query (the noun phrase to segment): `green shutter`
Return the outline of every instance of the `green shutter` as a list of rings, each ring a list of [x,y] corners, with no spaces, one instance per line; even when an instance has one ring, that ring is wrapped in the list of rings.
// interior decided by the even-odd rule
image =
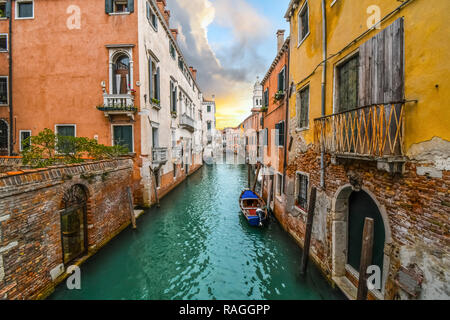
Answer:
[[[134,11],[134,0],[128,0],[128,11],[131,13],[135,12]]]
[[[105,0],[105,12],[108,14],[113,12],[112,0]]]
[[[151,57],[148,61],[149,79],[149,99],[150,103],[153,97],[154,97],[153,88],[153,75],[152,62]]]
[[[279,128],[279,146],[284,146],[284,140],[285,128],[284,121],[282,121],[281,123],[280,121]]]
[[[6,9],[5,16],[8,18],[12,17],[11,16],[11,4],[12,0],[8,0],[6,4]]]
[[[155,96],[156,94],[156,99],[160,100],[160,69],[158,66],[156,74],[156,91]]]
[[[129,152],[133,152],[133,147],[132,130],[132,126],[114,126],[114,145],[120,145],[127,148]]]

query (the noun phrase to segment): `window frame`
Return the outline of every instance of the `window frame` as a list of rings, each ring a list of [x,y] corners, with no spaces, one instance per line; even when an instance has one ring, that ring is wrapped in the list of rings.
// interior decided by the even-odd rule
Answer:
[[[6,14],[7,1],[5,0],[0,0],[0,4],[4,4],[5,7],[4,16],[0,16],[0,20],[8,19],[8,16]]]
[[[298,171],[295,174],[295,198],[294,207],[304,214],[307,214],[308,210],[309,201],[310,177],[309,173]],[[301,176],[307,179],[307,183],[305,204],[306,208],[304,208],[298,203],[298,199],[300,194],[300,182],[301,182],[299,178]]]
[[[9,35],[6,33],[0,33],[0,37],[5,37],[6,41],[6,49],[2,50],[0,47],[0,53],[5,53],[9,52]]]
[[[24,152],[23,145],[22,133],[29,133],[30,137],[32,136],[32,130],[19,130],[19,148],[20,152]],[[30,142],[30,147],[31,145],[31,140]]]
[[[286,66],[284,66],[278,74],[278,81],[277,86],[278,92],[286,92]],[[280,81],[281,77],[282,73],[283,75],[283,81]],[[280,86],[281,84],[281,88]]]
[[[31,20],[35,18],[35,4],[34,0],[16,0],[15,5],[15,20]],[[19,4],[22,3],[29,3],[31,2],[32,4],[32,16],[30,17],[19,17]]]
[[[130,123],[132,124],[111,124],[111,146],[115,146],[114,140],[114,127],[125,126],[131,126],[132,130],[132,150],[129,151],[129,154],[131,154],[135,153],[135,140],[134,142],[135,137],[134,128],[134,124]]]
[[[311,30],[310,32],[309,11],[309,5],[308,0],[306,0],[302,7],[300,9],[297,16],[298,26],[297,30],[298,34],[298,43],[297,48],[301,46],[303,42],[307,39],[310,34]],[[301,19],[301,15],[305,12],[303,11],[307,10],[308,26],[308,31],[304,37],[302,39],[301,36],[301,25],[302,27]]]
[[[175,60],[176,60],[176,49],[173,43],[170,40],[169,47],[169,53],[172,59]]]
[[[359,57],[360,52],[359,48],[355,50],[356,51],[350,53],[346,56],[340,60],[336,62],[333,68],[333,74],[334,72],[333,79],[333,114],[335,114],[339,112],[339,88],[340,84],[339,79],[339,71],[342,66],[350,60],[354,58]],[[359,99],[359,88],[358,90],[358,101]],[[358,76],[360,76],[359,73]]]
[[[9,104],[9,76],[0,76],[0,79],[6,79],[6,95],[7,99],[6,100],[6,104],[1,103],[1,100],[0,102],[0,106],[8,106]]]
[[[152,28],[156,31],[158,31],[158,18],[151,5],[149,1],[146,1],[147,15],[147,19]],[[153,22],[154,19],[154,24]]]
[[[310,113],[311,93],[311,88],[309,83],[304,86],[300,88],[297,92],[300,98],[299,100],[297,100],[300,104],[297,108],[298,115],[297,124],[297,131],[305,131],[310,129]],[[301,102],[301,93],[306,90],[308,90],[308,97],[307,116],[307,124],[305,127],[301,127],[301,113],[302,107]]]
[[[59,135],[58,134],[57,128],[60,127],[70,127],[70,126],[74,127],[74,137],[77,137],[77,125],[75,124],[65,124],[59,123],[61,124],[56,124],[54,125],[54,129],[55,135]]]

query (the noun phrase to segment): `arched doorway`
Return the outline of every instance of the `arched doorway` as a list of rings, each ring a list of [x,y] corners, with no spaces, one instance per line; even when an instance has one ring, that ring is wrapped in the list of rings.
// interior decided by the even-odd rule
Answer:
[[[75,185],[66,191],[63,197],[61,215],[61,235],[63,258],[63,262],[67,264],[85,254],[87,250],[87,221],[86,217],[87,213],[87,195],[83,186],[79,185]]]
[[[347,263],[356,270],[359,271],[360,265],[363,233],[365,218],[372,218],[374,221],[374,239],[373,248],[372,265],[376,265],[380,267],[380,270],[383,270],[383,262],[385,239],[385,233],[383,219],[377,206],[370,196],[365,191],[354,192],[350,196],[349,200],[348,231]]]
[[[359,271],[364,223],[366,217],[374,219],[374,243],[372,259],[372,265],[376,265],[380,267],[382,278],[382,284],[381,291],[373,292],[379,299],[383,299],[385,286],[389,268],[390,259],[386,249],[392,242],[388,216],[387,216],[384,206],[380,205],[375,196],[367,189],[363,187],[357,191],[349,184],[342,187],[337,191],[333,200],[332,209],[333,220],[332,225],[332,258],[333,278],[338,286],[345,291],[345,287],[350,283],[356,283],[359,276]]]
[[[3,156],[8,155],[8,136],[9,138],[8,131],[8,125],[6,121],[0,119],[0,156]]]

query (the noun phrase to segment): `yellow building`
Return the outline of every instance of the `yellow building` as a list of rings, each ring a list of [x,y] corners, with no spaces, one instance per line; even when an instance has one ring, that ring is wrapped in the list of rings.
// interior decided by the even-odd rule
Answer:
[[[407,0],[402,2],[389,0],[291,0],[285,17],[290,23],[291,41],[289,79],[290,86],[289,157],[288,176],[286,186],[288,214],[279,214],[279,219],[285,228],[303,245],[306,211],[312,186],[318,188],[311,256],[329,278],[350,298],[355,298],[359,275],[364,218],[374,219],[374,244],[372,265],[380,268],[380,287],[369,291],[369,299],[449,298],[450,294],[449,278],[450,266],[449,258],[450,164],[450,52],[448,15],[450,4],[449,0]],[[406,279],[416,282],[421,289],[415,292],[406,284]]]

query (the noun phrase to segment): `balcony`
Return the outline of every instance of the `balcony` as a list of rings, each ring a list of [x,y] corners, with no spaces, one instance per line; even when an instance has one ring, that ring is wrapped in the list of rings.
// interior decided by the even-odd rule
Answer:
[[[124,94],[120,95],[114,94],[103,94],[104,100],[103,105],[97,107],[98,110],[103,111],[106,117],[110,118],[115,115],[124,115],[128,116],[132,120],[134,120],[134,116],[138,110],[134,103],[134,99],[135,99],[133,95]]]
[[[353,110],[339,113],[315,119],[315,143],[318,151],[322,150],[340,158],[354,158],[380,160],[381,159],[390,162],[404,161],[404,113],[405,106],[403,102],[401,103],[394,103],[357,108]]]
[[[172,150],[172,161],[173,163],[177,163],[181,162],[182,156],[182,147],[173,147]]]
[[[152,151],[152,162],[155,167],[160,165],[161,164],[165,164],[168,160],[168,148],[153,148]]]
[[[195,130],[195,123],[194,119],[193,119],[189,116],[187,114],[183,114],[180,118],[180,125],[184,128],[192,132],[196,131]]]

